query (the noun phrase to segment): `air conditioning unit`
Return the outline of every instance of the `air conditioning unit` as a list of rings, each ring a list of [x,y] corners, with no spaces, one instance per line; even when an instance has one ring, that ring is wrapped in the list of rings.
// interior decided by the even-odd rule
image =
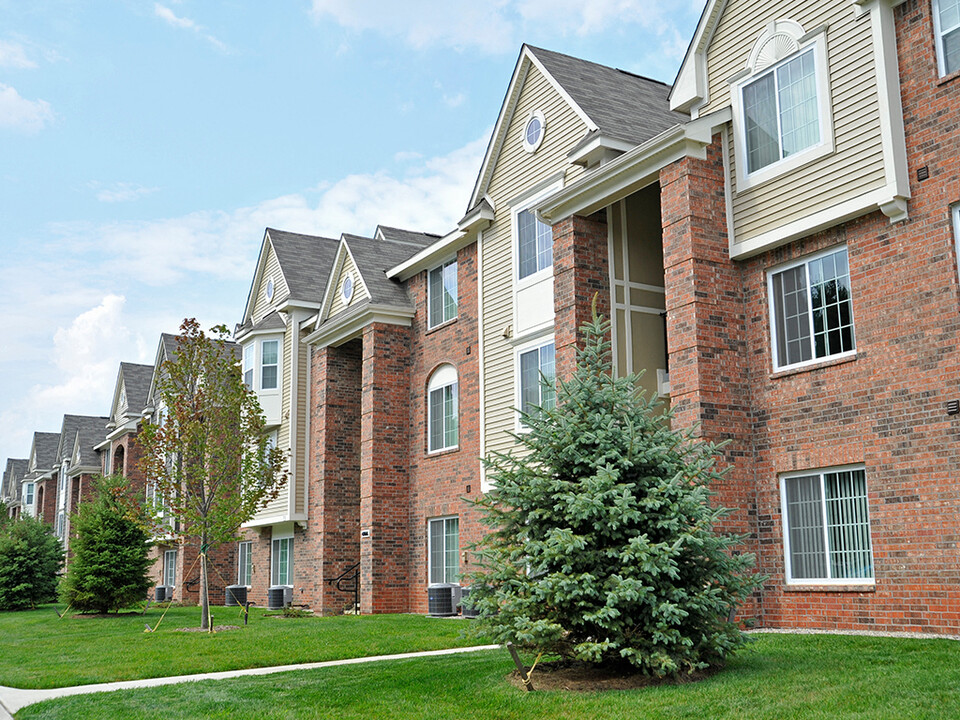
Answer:
[[[172,601],[173,597],[173,586],[165,585],[159,585],[155,587],[155,602],[159,602]]]
[[[428,614],[436,617],[453,616],[457,614],[457,607],[460,597],[460,586],[454,584],[444,583],[442,584],[435,584],[428,587]]]
[[[292,603],[293,591],[292,587],[284,586],[271,586],[268,590],[268,609],[274,610],[282,608]]]
[[[244,585],[232,585],[225,588],[225,607],[235,607],[238,605],[245,605],[247,601],[247,587]]]
[[[475,618],[479,616],[479,612],[470,602],[471,587],[462,587],[460,595],[460,606],[462,616],[466,618]]]

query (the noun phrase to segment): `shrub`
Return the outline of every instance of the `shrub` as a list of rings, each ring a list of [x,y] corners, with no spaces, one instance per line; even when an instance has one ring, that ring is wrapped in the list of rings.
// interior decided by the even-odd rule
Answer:
[[[671,414],[637,388],[636,376],[616,379],[610,369],[609,344],[603,340],[609,326],[596,319],[585,327],[585,347],[578,352],[576,372],[568,382],[558,384],[556,407],[523,415],[529,431],[516,435],[521,452],[493,455],[486,461],[495,488],[477,503],[492,531],[477,545],[479,571],[472,573],[471,603],[480,611],[480,635],[596,665],[632,667],[655,676],[674,675],[718,664],[746,641],[729,615],[761,582],[750,572],[753,556],[731,554],[739,538],[717,534],[712,527],[728,511],[710,505],[707,484],[723,476],[716,467],[718,446],[695,439],[693,430],[671,430]]]
[[[16,610],[33,608],[40,603],[53,601],[56,597],[57,577],[63,562],[63,553],[61,545],[48,526],[38,520],[28,516],[15,520],[6,520],[0,524],[0,610]]]
[[[127,481],[123,477],[112,476],[99,479],[94,500],[81,504],[77,513],[72,516],[71,525],[75,533],[71,543],[73,555],[60,589],[60,599],[80,611],[106,612],[132,606],[144,600],[148,589],[153,584],[147,575],[151,562],[148,558],[149,538],[145,528],[146,522],[139,504],[130,493]]]

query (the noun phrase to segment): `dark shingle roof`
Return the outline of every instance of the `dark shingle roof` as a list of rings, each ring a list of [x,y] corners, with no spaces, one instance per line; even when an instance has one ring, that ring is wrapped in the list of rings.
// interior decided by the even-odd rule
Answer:
[[[128,413],[139,414],[146,404],[155,367],[152,365],[121,362],[121,372],[126,393]]]
[[[28,459],[16,459],[8,458],[3,477],[3,484],[0,493],[5,497],[9,497],[14,503],[20,500],[20,481],[26,473],[28,465]]]
[[[416,247],[404,241],[397,241],[386,239],[372,239],[359,236],[344,234],[342,237],[348,246],[366,286],[370,293],[372,303],[408,307],[410,303],[404,285],[397,281],[386,278],[386,271],[412,256],[426,244]]]
[[[39,471],[45,471],[54,467],[57,462],[57,456],[60,437],[60,433],[35,432],[34,437],[34,444],[36,460],[36,469]]]
[[[318,303],[322,302],[326,282],[339,245],[339,240],[315,236],[294,233],[267,228],[266,232],[271,241],[289,290],[291,299]]]
[[[639,145],[670,127],[689,120],[687,115],[670,111],[668,97],[671,87],[667,84],[620,70],[536,47],[527,46],[550,74],[599,128],[604,135]]]
[[[105,439],[106,435],[105,425],[110,418],[94,416],[80,416],[77,431],[79,435],[81,458],[81,463],[85,465],[96,464],[92,461],[96,458],[95,447]],[[69,449],[72,453],[73,446]]]
[[[80,418],[82,416],[64,414],[62,422],[62,426],[58,441],[58,448],[56,458],[56,464],[61,463],[65,458],[69,458],[73,450],[75,440]]]
[[[417,249],[421,249],[432,244],[442,237],[435,234],[407,230],[380,225],[377,229],[378,233],[386,240],[397,243],[404,243],[413,246]],[[411,252],[411,255],[416,253]]]

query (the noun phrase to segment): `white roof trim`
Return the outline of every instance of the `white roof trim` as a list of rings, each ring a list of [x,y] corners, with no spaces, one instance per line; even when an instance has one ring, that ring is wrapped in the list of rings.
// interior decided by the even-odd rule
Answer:
[[[471,236],[462,230],[458,229],[453,231],[436,242],[428,246],[401,264],[387,270],[386,275],[387,279],[396,279],[400,281],[406,281],[418,272],[435,266],[445,257],[470,244],[473,240]]]
[[[357,271],[359,279],[359,285],[354,291],[355,295],[361,288],[368,299],[372,296],[364,280],[363,275],[350,250],[346,239],[341,236],[340,242],[326,286],[324,296],[317,316],[316,327],[329,317],[330,308],[338,288],[336,281],[341,274],[345,257],[349,257]]]
[[[334,346],[359,336],[366,325],[376,322],[393,325],[408,326],[412,325],[412,319],[415,313],[413,309],[407,309],[386,305],[375,305],[371,304],[366,307],[364,311],[342,322],[333,322],[328,326],[316,330],[303,339],[304,343],[320,348],[333,345]]]

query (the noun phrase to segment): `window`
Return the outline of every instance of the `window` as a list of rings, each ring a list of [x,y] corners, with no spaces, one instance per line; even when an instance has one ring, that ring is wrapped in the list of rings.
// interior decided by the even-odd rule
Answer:
[[[542,143],[544,137],[546,126],[544,115],[541,111],[537,110],[530,115],[524,127],[522,141],[523,146],[526,151],[530,153],[536,152]]]
[[[273,586],[286,585],[292,586],[293,582],[293,572],[292,553],[293,537],[281,538],[273,539],[272,544],[272,570],[271,577]]]
[[[266,282],[265,292],[266,298],[268,302],[272,301],[274,294],[275,285],[272,277],[269,277]]]
[[[453,319],[457,316],[458,297],[457,286],[457,262],[453,260],[429,272],[428,281],[428,324],[431,328]]]
[[[429,583],[457,583],[459,579],[459,523],[458,516],[429,520],[428,527]]]
[[[810,48],[742,87],[742,102],[748,172],[753,172],[819,143],[820,137],[819,108],[814,50]]]
[[[243,586],[251,586],[252,572],[252,540],[238,543],[238,569],[237,584]]]
[[[782,497],[785,534],[787,581],[873,581],[873,570],[866,488],[864,469],[829,470],[784,477],[782,481]]]
[[[555,405],[556,394],[555,389],[555,350],[554,343],[552,340],[547,343],[519,353],[519,402],[518,406],[521,411],[528,414],[535,412],[535,408],[552,409]]]
[[[952,206],[952,213],[954,229],[956,256],[958,267],[958,271],[960,271],[960,204]]]
[[[254,390],[254,346],[252,343],[243,347],[243,380],[248,390]]]
[[[32,482],[24,484],[23,497],[23,504],[31,508],[33,506],[35,497],[35,483]]]
[[[935,32],[937,40],[937,51],[940,76],[944,76],[960,71],[960,0],[933,0],[933,11]]]
[[[279,340],[266,340],[261,343],[261,390],[277,389],[278,385]]]
[[[164,563],[163,584],[172,587],[176,585],[176,574],[177,554],[177,550],[168,550],[164,552]]]
[[[779,369],[830,357],[851,354],[855,351],[855,343],[850,280],[846,247],[827,251],[769,274],[768,278],[771,306],[774,349],[774,368]]]
[[[539,221],[530,210],[523,210],[517,214],[518,252],[518,259],[519,279],[522,280],[548,268],[552,267],[552,252],[553,240],[551,227]]]
[[[428,387],[428,450],[432,452],[458,447],[458,379],[456,369],[450,365],[444,365],[437,369],[431,377]]]

